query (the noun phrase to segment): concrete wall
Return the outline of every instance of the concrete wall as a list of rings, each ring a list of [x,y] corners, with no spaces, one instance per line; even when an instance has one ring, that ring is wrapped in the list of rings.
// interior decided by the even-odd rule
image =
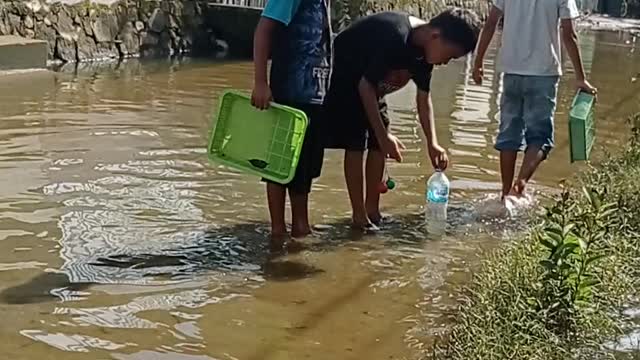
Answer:
[[[260,0],[61,0],[0,0],[0,35],[16,35],[31,39],[47,40],[49,61],[72,62],[138,56],[152,56],[188,53],[211,53],[228,49],[234,53],[245,56],[251,54],[253,32],[260,15],[260,9],[236,7],[236,3],[261,4]],[[482,16],[486,15],[489,2],[485,0],[333,0],[334,22],[339,24],[346,14],[354,13],[354,17],[381,10],[400,9],[426,19],[438,13],[448,6],[460,6],[473,9]],[[209,6],[215,2],[226,6]]]
[[[581,12],[586,13],[593,13],[597,12],[599,7],[598,2],[598,0],[577,0],[577,4]]]
[[[29,69],[41,69],[46,67],[47,51],[47,42],[39,40],[27,39],[9,35],[5,36],[0,35],[0,71],[8,70]]]
[[[426,20],[436,15],[448,7],[453,6],[461,7],[473,10],[482,18],[486,18],[491,3],[490,0],[333,0],[332,13],[334,30],[340,30],[347,26],[354,19],[361,16],[381,11],[390,10],[401,10]]]
[[[229,51],[235,55],[248,57],[252,56],[253,42],[253,35],[257,24],[261,15],[261,11],[254,9],[248,9],[229,7],[209,7],[205,12],[205,25],[212,33],[215,38],[224,39],[225,43],[229,45]]]
[[[54,2],[47,0],[20,1],[16,0],[5,0],[0,2],[0,35],[18,35],[26,38],[46,40],[49,45],[48,59],[66,62],[104,59],[143,55],[169,55],[183,53],[215,50],[219,43],[211,36],[213,31],[205,25],[204,13],[206,5],[199,1],[179,0],[100,0],[86,1],[70,0]]]

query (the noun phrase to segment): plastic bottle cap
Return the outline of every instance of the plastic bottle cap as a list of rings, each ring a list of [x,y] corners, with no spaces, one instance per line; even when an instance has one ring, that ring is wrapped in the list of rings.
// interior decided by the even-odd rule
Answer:
[[[396,186],[396,184],[394,180],[390,178],[389,178],[386,183],[386,185],[389,190],[393,190]]]

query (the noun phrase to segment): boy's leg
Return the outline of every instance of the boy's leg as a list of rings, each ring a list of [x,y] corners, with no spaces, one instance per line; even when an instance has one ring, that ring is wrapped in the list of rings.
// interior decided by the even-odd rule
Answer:
[[[526,128],[525,137],[527,145],[527,149],[519,175],[513,190],[519,194],[523,193],[527,184],[537,169],[541,162],[545,160],[554,145],[554,114],[556,107],[556,100],[559,77],[555,76],[531,76],[525,78],[525,88],[524,119]]]
[[[364,200],[364,180],[363,155],[367,145],[367,137],[368,121],[361,102],[357,88],[348,82],[348,76],[341,76],[339,66],[335,65],[332,75],[331,85],[324,104],[325,111],[323,124],[326,128],[326,148],[345,149],[344,164],[344,174],[352,210],[352,219],[354,228],[366,229],[370,227]]]
[[[309,222],[308,207],[308,201],[314,179],[320,176],[321,172],[324,154],[324,147],[321,124],[322,120],[320,117],[322,109],[319,105],[298,105],[297,107],[305,112],[309,120],[309,125],[306,132],[302,150],[294,178],[288,185],[292,216],[292,228],[291,233],[292,237],[303,237],[311,234],[311,227]]]
[[[513,193],[517,195],[522,195],[528,183],[540,164],[544,161],[547,155],[541,148],[540,146],[534,145],[527,147],[523,161],[519,173],[518,177],[513,186]]]
[[[274,241],[278,241],[285,236],[287,232],[285,220],[285,202],[286,188],[282,185],[270,182],[267,182],[266,186],[269,212],[271,221],[271,233]]]
[[[292,221],[292,225],[291,236],[295,238],[303,237],[311,234],[311,229],[308,214],[308,193],[297,193],[290,191],[289,194],[291,203]]]
[[[377,149],[370,149],[367,154],[366,167],[366,195],[365,206],[368,219],[374,224],[378,225],[381,220],[381,215],[379,207],[380,199],[380,194],[379,185],[383,179],[385,164],[385,157],[381,151]]]
[[[364,152],[359,150],[345,150],[344,167],[344,171],[347,188],[352,208],[352,216],[353,226],[357,228],[366,228],[369,224],[364,198],[364,191],[363,156]]]
[[[512,188],[516,162],[518,152],[522,147],[524,136],[524,123],[523,114],[524,104],[522,88],[521,76],[506,74],[503,77],[503,92],[501,98],[501,115],[499,133],[497,137],[495,147],[500,153],[500,163],[502,186],[502,197],[507,196]]]
[[[384,154],[380,151],[379,146],[372,131],[369,129],[368,148],[368,152],[366,166],[366,184],[367,190],[366,195],[365,206],[368,218],[372,223],[377,225],[381,222],[380,203],[380,197],[379,184],[382,182],[386,163]],[[379,106],[380,114],[386,128],[389,126],[389,120],[386,101],[383,97],[379,102]]]
[[[503,198],[511,192],[514,178],[515,174],[515,170],[518,152],[510,150],[504,150],[500,152],[500,166],[502,186],[502,196]]]

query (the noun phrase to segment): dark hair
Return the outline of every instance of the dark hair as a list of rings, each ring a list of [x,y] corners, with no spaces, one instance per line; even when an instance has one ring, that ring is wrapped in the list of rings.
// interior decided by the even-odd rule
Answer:
[[[467,53],[474,51],[477,43],[481,27],[481,22],[479,17],[472,11],[465,9],[453,7],[446,10],[431,19],[428,25],[433,28],[437,28],[441,31],[443,38],[461,47]]]

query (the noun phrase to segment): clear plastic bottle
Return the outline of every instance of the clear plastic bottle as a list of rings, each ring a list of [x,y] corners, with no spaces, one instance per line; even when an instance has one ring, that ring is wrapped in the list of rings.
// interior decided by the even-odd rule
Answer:
[[[444,172],[437,170],[429,179],[427,183],[425,217],[428,233],[431,235],[444,235],[446,229],[448,201],[450,189],[450,183]]]

